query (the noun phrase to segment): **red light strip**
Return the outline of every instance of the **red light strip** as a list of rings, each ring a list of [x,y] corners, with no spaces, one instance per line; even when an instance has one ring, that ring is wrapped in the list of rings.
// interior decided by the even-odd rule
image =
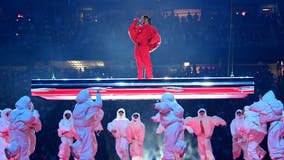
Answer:
[[[112,88],[106,89],[101,92],[102,98],[105,100],[131,100],[144,99],[142,100],[151,99],[160,99],[160,96],[165,92],[170,92],[174,94],[176,99],[216,99],[239,98],[244,98],[248,96],[248,94],[254,94],[254,86],[243,86],[241,87],[223,87],[189,88],[178,88],[174,89],[160,88],[134,88],[114,89]],[[32,96],[38,96],[50,100],[74,100],[81,89],[56,89],[41,88],[37,89],[32,89]],[[91,94],[95,95],[96,89],[90,88]]]

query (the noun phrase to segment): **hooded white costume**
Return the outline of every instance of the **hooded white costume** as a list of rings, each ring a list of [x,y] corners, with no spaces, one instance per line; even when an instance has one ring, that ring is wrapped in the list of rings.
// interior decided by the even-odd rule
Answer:
[[[272,160],[284,159],[284,146],[283,142],[284,132],[284,125],[282,121],[281,121],[283,109],[283,105],[281,101],[277,100],[273,92],[272,91],[268,91],[262,98],[260,101],[252,104],[249,109],[259,113],[260,117],[260,122],[265,124],[267,123],[271,123],[270,126],[268,133],[268,147],[270,156]]]
[[[61,160],[69,160],[70,156],[70,147],[73,142],[75,137],[77,137],[73,122],[72,112],[69,110],[65,110],[63,114],[63,119],[61,119],[59,123],[59,127],[57,131],[59,136],[61,140],[61,143],[59,147],[59,151],[58,156],[60,159]]]
[[[94,130],[95,116],[99,109],[102,105],[102,101],[100,93],[96,92],[96,101],[94,102],[91,98],[91,96],[88,89],[82,89],[76,98],[76,102],[77,102],[73,111],[73,120],[75,129],[78,136],[78,137],[77,141],[73,144],[71,146],[71,151],[72,155],[78,159],[87,160],[93,160],[95,155],[95,148],[94,148],[96,141],[96,137],[95,137],[93,132]]]
[[[13,110],[10,114],[9,118],[10,124],[9,129],[10,127],[10,138],[11,144],[9,147],[5,149],[5,153],[7,158],[13,158],[17,160],[29,160],[30,150],[30,139],[29,134],[30,130],[29,126],[30,126],[34,123],[35,119],[35,118],[32,111],[28,109],[31,107],[32,103],[29,97],[27,96],[23,96],[17,101],[15,105],[16,109]]]
[[[181,118],[179,119],[183,120],[184,109],[179,105],[175,99],[173,94],[167,92],[163,94],[161,98],[161,102],[165,102],[169,104],[168,105],[172,108],[172,110],[177,118]],[[156,115],[151,117],[151,119],[152,121],[157,123],[160,122],[160,116],[159,111]],[[156,131],[156,134],[159,135],[163,132],[165,131],[165,127],[160,124],[159,125]]]
[[[243,153],[243,159],[248,160],[249,160],[247,156],[247,140],[246,135],[243,134],[241,130],[241,127],[246,124],[245,123],[244,117],[242,111],[243,110],[237,109],[235,113],[235,117],[232,121],[230,125],[230,130],[232,137],[232,150],[233,158],[234,160],[240,157],[242,151]]]
[[[197,137],[198,145],[198,150],[200,157],[201,160],[215,160],[215,158],[212,152],[212,148],[210,140],[214,130],[215,126],[220,126],[218,125],[225,126],[226,124],[226,122],[221,118],[217,116],[207,116],[206,110],[204,108],[200,108],[197,113],[199,115],[196,117],[187,117],[185,120],[185,126],[188,127],[192,128]],[[201,112],[204,112],[204,115],[201,115]]]
[[[181,106],[176,102],[171,102],[163,101],[163,99],[162,98],[162,102],[158,103],[155,104],[154,109],[159,111],[159,116],[160,114],[158,121],[153,121],[156,122],[160,122],[160,123],[165,130],[164,140],[163,151],[163,160],[173,160],[180,159],[186,151],[188,146],[186,142],[184,142],[184,138],[183,136],[184,132],[183,123],[183,110]],[[151,120],[154,120],[153,116]]]
[[[276,122],[272,122],[270,128],[269,127],[268,138],[268,143],[267,141],[270,156],[272,160],[284,160],[284,122],[282,121],[274,121]]]
[[[115,138],[116,140],[116,144],[115,148],[118,155],[121,160],[129,160],[128,147],[127,132],[127,128],[130,122],[125,116],[125,111],[123,108],[119,108],[117,112],[117,116],[112,122],[108,123],[107,129],[110,131]]]
[[[10,113],[11,113],[12,110],[9,108],[7,108],[1,111],[0,126],[0,159],[3,160],[7,160],[4,150],[6,148],[10,145],[10,141],[9,137],[10,133],[9,126],[10,125],[9,118],[8,118]]]
[[[94,153],[92,154],[96,155],[98,149],[98,145],[95,133],[97,133],[98,136],[99,134],[103,129],[101,122],[104,116],[104,111],[102,110],[102,106],[97,106],[97,108],[96,112],[94,116],[94,121],[92,130],[93,134],[94,141],[93,145],[94,149]]]
[[[32,103],[29,107],[29,110],[31,110],[33,115],[34,119],[33,123],[29,124],[29,127],[30,129],[28,133],[29,135],[30,146],[29,153],[30,155],[34,153],[36,145],[36,137],[35,133],[40,131],[42,127],[41,121],[40,119],[40,115],[38,111],[34,109],[34,105]]]
[[[260,146],[260,144],[264,138],[267,133],[267,127],[265,123],[260,123],[260,118],[259,113],[258,113],[254,111],[250,110],[250,106],[245,106],[244,108],[245,124],[242,129],[245,133],[247,136],[248,146],[247,150],[248,154],[248,158],[251,160],[259,160],[261,159],[265,156],[266,152]]]
[[[99,132],[103,130],[102,123],[101,122],[104,116],[104,111],[100,108],[98,106],[98,109],[95,115],[94,130],[95,132]]]
[[[128,142],[130,145],[130,154],[132,158],[132,160],[143,160],[144,150],[143,146],[144,144],[145,131],[145,127],[143,123],[141,122],[139,113],[133,113],[132,115],[132,119],[127,128],[127,136]]]

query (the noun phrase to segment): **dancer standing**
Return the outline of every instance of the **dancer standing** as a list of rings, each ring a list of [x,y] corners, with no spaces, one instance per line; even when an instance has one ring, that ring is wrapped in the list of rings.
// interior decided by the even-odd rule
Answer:
[[[88,89],[82,89],[76,98],[76,102],[77,102],[73,111],[73,117],[74,125],[78,138],[76,142],[71,145],[71,152],[74,157],[78,159],[90,160],[94,160],[95,152],[95,147],[94,143],[96,143],[96,140],[93,132],[94,130],[95,116],[99,109],[102,105],[102,100],[99,91],[97,91],[96,96],[96,101],[91,100],[91,95]]]
[[[163,156],[162,160],[166,160],[179,159],[183,156],[187,149],[188,145],[187,143],[183,141],[183,130],[184,132],[183,125],[183,119],[177,117],[173,110],[174,106],[170,106],[170,104],[166,102],[159,102],[154,105],[154,109],[159,111],[159,121],[153,121],[156,122],[160,122],[161,124],[165,129],[164,141],[163,150]]]
[[[173,94],[167,92],[162,95],[161,99],[161,103],[157,103],[156,102],[155,107],[159,112],[154,116],[150,119],[154,122],[160,122],[160,123],[157,129],[156,133],[161,134],[161,132],[165,132],[164,138],[164,142],[163,151],[164,152],[163,159],[178,159],[182,158],[184,154],[187,150],[188,145],[184,140],[184,123],[183,125],[184,117],[183,119],[184,109],[177,102],[175,99]]]
[[[152,65],[151,59],[150,56],[150,52],[153,52],[159,46],[161,41],[160,36],[156,29],[151,25],[151,18],[148,16],[142,16],[140,20],[135,18],[134,22],[131,25],[128,30],[130,37],[134,43],[135,45],[135,56],[138,72],[137,78],[142,80],[143,76],[143,69],[145,68],[147,78],[153,78]],[[138,25],[139,21],[140,21],[141,25]]]
[[[139,113],[133,113],[131,122],[129,124],[127,130],[127,136],[128,142],[130,145],[130,154],[132,158],[132,160],[143,160],[144,150],[144,143],[145,131],[145,127],[143,123],[141,122]]]
[[[260,117],[258,112],[250,110],[250,106],[245,106],[244,108],[245,126],[244,124],[242,131],[243,129],[246,133],[248,146],[247,147],[248,158],[250,159],[257,160],[261,160],[265,156],[266,152],[260,145],[264,138],[267,133],[267,127],[266,123],[260,123]]]
[[[36,146],[36,137],[35,133],[40,131],[42,128],[42,124],[40,119],[40,115],[38,111],[39,110],[34,109],[34,105],[32,105],[34,104],[30,105],[29,110],[32,112],[34,119],[33,123],[30,124],[29,127],[30,128],[28,133],[29,133],[30,148],[29,153],[30,155],[34,153]]]
[[[281,121],[283,109],[283,105],[281,101],[277,100],[273,92],[274,91],[268,91],[259,101],[252,104],[249,108],[249,109],[258,113],[259,115],[260,123],[261,125],[265,125],[270,122],[268,133],[268,142],[267,140],[268,148],[271,159],[276,160],[283,160],[284,152],[284,145],[283,141],[284,131],[284,125],[282,121]],[[260,158],[264,158],[265,152],[263,152],[263,156]]]
[[[76,133],[73,122],[72,113],[70,110],[65,110],[63,114],[63,118],[61,119],[59,123],[59,127],[57,131],[59,136],[61,140],[61,143],[59,147],[59,151],[58,156],[60,160],[69,160],[70,156],[70,147],[73,142],[75,137],[76,137]]]
[[[94,151],[93,149],[94,153],[92,154],[96,155],[98,149],[98,145],[96,135],[99,135],[100,133],[103,129],[102,123],[101,122],[104,116],[104,111],[102,110],[102,106],[98,106],[96,109],[96,114],[94,116],[94,121],[92,130],[94,142],[93,143]]]
[[[243,116],[242,110],[238,109],[235,113],[235,117],[232,121],[230,125],[230,130],[232,137],[232,150],[233,158],[234,160],[241,156],[241,152],[243,152],[243,159],[248,160],[249,160],[247,154],[247,139],[246,135],[242,133],[241,129],[244,124],[245,126],[244,114]]]
[[[215,160],[215,158],[212,152],[212,148],[210,140],[214,130],[215,126],[220,126],[218,125],[225,126],[226,124],[226,122],[221,118],[217,116],[207,116],[206,110],[204,108],[200,108],[198,111],[198,116],[196,117],[187,117],[185,120],[185,126],[191,127],[196,135],[197,136],[198,146],[198,151],[201,160]]]
[[[30,139],[29,134],[30,136],[30,130],[29,126],[30,126],[34,123],[35,119],[33,115],[33,113],[30,109],[32,104],[30,97],[26,96],[23,96],[17,101],[15,105],[16,109],[12,110],[12,111],[9,116],[10,126],[9,125],[10,131],[10,136],[11,144],[7,149],[6,147],[5,152],[7,159],[14,158],[17,156],[17,160],[29,160],[30,150],[31,142],[30,144]]]
[[[117,116],[112,122],[108,123],[107,128],[112,134],[115,138],[116,140],[115,148],[118,155],[121,160],[129,160],[128,147],[127,132],[127,128],[130,122],[129,119],[127,119],[125,115],[125,111],[123,108],[119,108],[117,112]]]

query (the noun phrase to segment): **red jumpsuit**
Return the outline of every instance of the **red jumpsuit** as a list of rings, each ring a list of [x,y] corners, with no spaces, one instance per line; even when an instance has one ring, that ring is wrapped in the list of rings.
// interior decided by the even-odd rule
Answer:
[[[140,26],[137,26],[137,25],[139,21],[137,18],[131,25],[128,30],[130,37],[134,43],[135,45],[135,56],[138,72],[137,78],[142,80],[143,76],[143,68],[145,68],[147,78],[153,78],[152,67],[152,65],[150,57],[150,52],[154,51],[159,46],[161,41],[160,36],[155,28],[149,24],[145,24]]]

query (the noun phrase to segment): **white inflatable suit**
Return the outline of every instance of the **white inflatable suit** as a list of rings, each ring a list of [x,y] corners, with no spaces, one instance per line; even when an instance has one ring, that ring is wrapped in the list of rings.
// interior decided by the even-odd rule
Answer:
[[[268,143],[267,141],[270,156],[272,160],[284,160],[284,122],[282,121],[276,121],[271,123],[271,127],[269,128],[268,139]]]
[[[215,160],[215,158],[212,152],[212,148],[210,140],[214,130],[215,126],[225,126],[226,124],[226,122],[221,118],[217,116],[207,116],[206,110],[204,108],[200,108],[198,111],[198,116],[196,117],[188,117],[184,120],[185,122],[185,126],[188,127],[192,128],[197,137],[198,147],[198,151],[201,160]]]
[[[59,149],[58,156],[60,160],[69,160],[70,156],[70,147],[73,142],[75,137],[77,138],[76,132],[74,127],[72,113],[70,110],[65,110],[63,114],[63,118],[61,119],[59,123],[59,127],[57,131],[59,136],[61,140],[61,145],[60,143]]]
[[[10,145],[10,141],[9,134],[10,136],[9,124],[10,126],[9,118],[8,118],[10,113],[11,113],[12,110],[9,108],[7,108],[1,111],[0,126],[0,159],[3,160],[7,160],[4,150],[6,148]]]
[[[33,123],[29,124],[29,127],[30,129],[28,133],[29,135],[30,146],[29,153],[30,155],[34,153],[36,145],[36,137],[35,133],[40,131],[42,127],[41,121],[40,119],[40,115],[38,111],[34,109],[34,105],[32,103],[29,107],[29,110],[31,110],[33,114],[34,119]]]
[[[175,102],[170,103],[168,102],[161,102],[155,104],[154,109],[159,111],[159,113],[160,117],[158,122],[162,123],[161,124],[165,129],[164,141],[163,150],[163,160],[181,159],[186,151],[188,146],[186,142],[183,141],[183,134],[184,130],[183,125],[183,118],[177,116],[179,111],[182,111],[182,116],[183,114],[183,109]],[[177,113],[174,112],[176,111]]]
[[[260,144],[264,138],[267,133],[267,125],[264,123],[260,123],[260,118],[259,113],[256,112],[251,110],[249,105],[244,107],[245,124],[242,130],[243,130],[247,133],[244,133],[247,135],[248,147],[247,151],[248,153],[248,158],[251,160],[259,160],[263,158],[266,154],[266,151],[260,147]]]
[[[112,122],[108,123],[107,128],[112,134],[115,138],[116,140],[116,144],[115,148],[118,155],[121,160],[129,160],[128,148],[127,132],[127,128],[130,122],[125,116],[125,111],[123,108],[119,108],[117,112],[117,116]]]
[[[284,130],[283,126],[284,128],[283,122],[281,121],[283,109],[283,105],[281,101],[277,100],[273,92],[272,91],[268,91],[262,98],[260,101],[255,103],[250,106],[250,110],[252,110],[260,114],[260,122],[265,124],[267,123],[271,123],[270,126],[268,133],[268,147],[270,156],[272,160],[275,160],[284,159],[284,148],[283,144],[281,145],[283,142]]]
[[[173,94],[167,92],[163,94],[161,98],[161,102],[165,102],[169,104],[168,105],[172,108],[172,110],[177,118],[181,118],[179,119],[183,120],[184,109],[179,105],[175,99]],[[159,111],[156,115],[151,117],[151,120],[156,123],[160,122],[160,116]],[[165,131],[165,127],[160,124],[159,125],[156,131],[156,134],[159,135],[163,132]],[[183,133],[181,137],[185,137],[183,135]],[[183,138],[182,139],[183,141]]]
[[[103,129],[102,124],[101,122],[104,116],[104,111],[102,110],[102,106],[98,106],[96,112],[94,116],[94,121],[92,130],[93,134],[94,141],[93,145],[94,149],[94,153],[92,154],[96,155],[98,149],[98,145],[95,133],[97,133],[98,136],[99,134]]]
[[[139,113],[133,113],[132,115],[132,119],[127,128],[127,136],[128,142],[130,145],[130,155],[132,158],[132,160],[143,160],[144,150],[144,143],[145,131],[145,127],[143,123],[141,122]]]
[[[272,91],[268,91],[258,102],[256,102],[249,106],[249,110],[253,111],[258,113],[260,118],[260,123],[264,124],[272,122],[277,120],[277,121],[281,119],[282,117],[283,105],[280,101],[276,99],[274,94]]]
[[[235,117],[231,122],[230,126],[230,130],[232,137],[232,150],[233,158],[234,160],[240,157],[242,151],[243,153],[243,159],[248,160],[249,160],[247,156],[247,139],[245,134],[243,134],[242,129],[241,131],[243,125],[245,125],[245,122],[244,117],[242,111],[243,110],[238,109],[235,113]]]
[[[93,131],[94,131],[95,116],[98,111],[98,108],[101,108],[102,104],[102,101],[101,96],[99,92],[96,93],[96,101],[93,101],[90,94],[88,89],[82,89],[76,98],[76,102],[77,102],[73,111],[73,121],[76,132],[78,136],[78,138],[76,142],[71,145],[71,152],[74,157],[78,159],[85,160],[94,160],[95,148],[94,148],[96,141]]]
[[[35,119],[32,112],[28,109],[31,107],[32,103],[29,97],[27,96],[23,96],[17,101],[15,105],[16,109],[12,110],[9,117],[10,124],[9,129],[10,127],[10,137],[11,145],[7,148],[5,150],[5,154],[8,159],[13,158],[16,160],[29,160],[30,150],[30,139],[29,134],[30,130],[29,126],[30,126],[34,123]]]
[[[104,111],[100,108],[98,106],[98,109],[95,115],[94,130],[94,132],[101,132],[103,130],[102,123],[101,122],[104,116]]]

